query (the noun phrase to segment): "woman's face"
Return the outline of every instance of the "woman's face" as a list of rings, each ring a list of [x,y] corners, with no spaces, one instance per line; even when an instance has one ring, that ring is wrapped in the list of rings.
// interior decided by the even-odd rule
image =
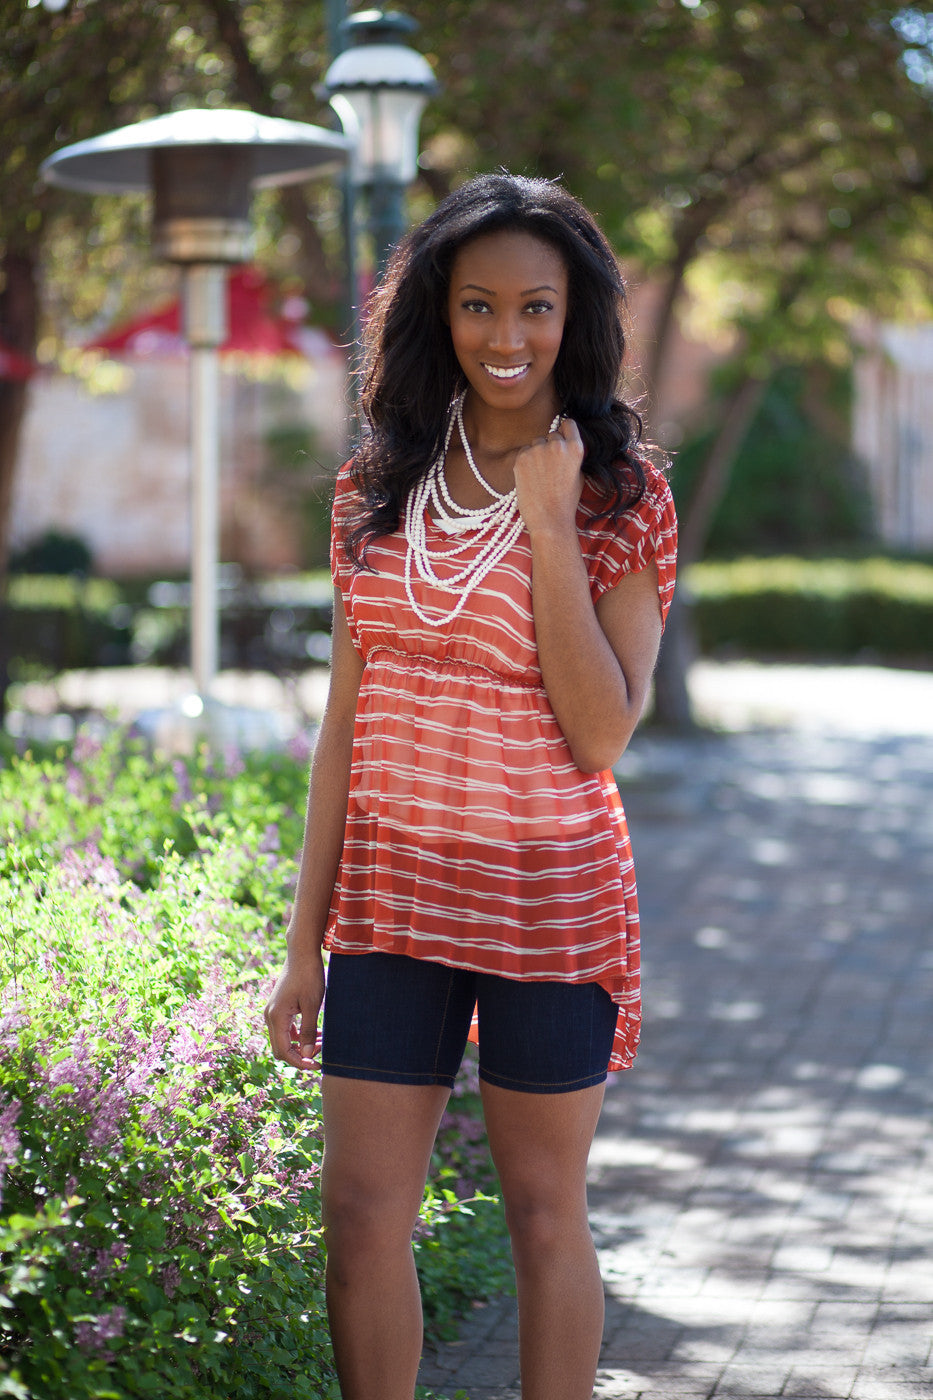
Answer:
[[[548,418],[559,408],[553,374],[567,316],[568,272],[562,256],[552,245],[525,232],[504,230],[478,237],[460,248],[452,266],[446,311],[455,353],[470,388],[486,406],[504,410],[540,409]]]

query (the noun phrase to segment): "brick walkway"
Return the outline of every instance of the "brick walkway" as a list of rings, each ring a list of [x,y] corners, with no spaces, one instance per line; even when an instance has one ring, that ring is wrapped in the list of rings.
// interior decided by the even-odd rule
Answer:
[[[613,1077],[591,1162],[590,1210],[608,1296],[605,1340],[596,1394],[606,1400],[688,1400],[734,1396],[789,1400],[918,1400],[933,1396],[933,1133],[933,713],[930,709],[915,733],[885,734],[883,717],[864,734],[814,727],[671,742],[640,735],[624,763],[623,784],[640,876],[646,969],[644,1044],[633,1072]],[[422,1380],[447,1397],[462,1389],[471,1400],[511,1400],[519,1396],[513,1300],[475,1310],[459,1341],[426,1358]]]

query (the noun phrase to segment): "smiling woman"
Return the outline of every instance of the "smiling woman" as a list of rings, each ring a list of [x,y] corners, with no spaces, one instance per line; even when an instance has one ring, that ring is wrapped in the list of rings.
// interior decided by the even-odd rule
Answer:
[[[524,411],[532,428],[542,416],[550,420],[559,407],[552,374],[562,340],[567,306],[568,277],[565,262],[553,247],[530,234],[505,230],[478,238],[460,250],[453,265],[446,313],[454,352],[467,381],[477,397],[491,408],[509,412]],[[499,461],[497,475],[503,475],[507,467]]]
[[[313,1063],[324,983],[322,943],[329,948],[323,1036],[325,1147],[323,1186],[330,1319],[344,1400],[412,1400],[422,1339],[410,1237],[435,1136],[475,1013],[486,1127],[503,1190],[518,1284],[523,1395],[529,1400],[589,1400],[602,1334],[602,1290],[586,1214],[586,1163],[608,1072],[631,1064],[639,1037],[638,912],[627,826],[610,766],[625,748],[643,707],[674,582],[675,520],[667,481],[638,451],[640,420],[620,396],[623,285],[612,253],[588,212],[556,184],[502,175],[474,179],[452,196],[396,250],[368,323],[365,409],[371,431],[338,478],[333,520],[334,652],[330,697],[314,762],[301,873],[289,933],[288,961],[266,1010],[273,1052],[298,1069]]]

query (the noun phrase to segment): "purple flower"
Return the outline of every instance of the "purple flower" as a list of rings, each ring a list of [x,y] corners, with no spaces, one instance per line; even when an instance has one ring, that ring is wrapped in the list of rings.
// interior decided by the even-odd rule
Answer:
[[[83,764],[101,752],[102,746],[100,739],[92,735],[85,729],[79,729],[72,747],[72,759],[75,764]]]
[[[229,744],[224,747],[223,756],[225,772],[228,778],[236,777],[242,774],[245,770],[246,765],[238,749],[233,744]]]
[[[86,1033],[80,1030],[72,1039],[70,1054],[50,1064],[44,1063],[40,1070],[48,1088],[40,1094],[38,1100],[40,1106],[52,1110],[60,1103],[63,1096],[67,1096],[70,1107],[83,1114],[90,1113],[99,1081],[98,1074],[86,1044]]]
[[[270,823],[266,826],[258,847],[259,853],[273,853],[280,851],[281,843],[279,829],[275,824]]]
[[[21,1111],[21,1104],[16,1100],[11,1100],[0,1112],[0,1202],[2,1202],[2,1189],[6,1172],[16,1161],[20,1146],[20,1137],[15,1125]]]
[[[102,1088],[96,1099],[92,1109],[91,1121],[88,1130],[88,1140],[91,1147],[98,1150],[105,1150],[117,1141],[126,1115],[126,1101],[122,1090],[112,1083]]]
[[[10,1100],[0,1112],[0,1169],[10,1166],[16,1159],[20,1144],[20,1139],[15,1127],[22,1106],[18,1100]]]
[[[96,848],[90,846],[83,849],[69,847],[58,861],[58,876],[62,889],[74,891],[95,885],[102,890],[114,892],[119,889],[121,882],[115,863],[111,858],[102,856]]]
[[[187,767],[182,759],[177,758],[172,761],[172,768],[175,779],[177,792],[174,804],[176,811],[192,800],[193,792]]]
[[[293,760],[303,764],[309,761],[314,749],[314,745],[311,735],[305,730],[301,730],[288,740],[286,747],[286,751]]]
[[[85,1030],[79,1030],[72,1038],[69,1054],[51,1064],[40,1062],[40,1070],[47,1087],[38,1096],[37,1102],[42,1109],[57,1111],[67,1102],[70,1117],[78,1116],[87,1123],[87,1136],[90,1147],[99,1150],[107,1149],[116,1141],[127,1112],[127,1103],[122,1087],[114,1080],[103,1084],[99,1066],[95,1064]]]
[[[15,1003],[4,1015],[0,1016],[0,1053],[8,1053],[17,1049],[19,1045],[19,1031],[30,1025],[30,1017]]]
[[[470,1094],[476,1094],[480,1093],[479,1069],[477,1060],[472,1056],[466,1056],[463,1061],[460,1072],[455,1081],[453,1089],[453,1097],[455,1098]]]
[[[85,1352],[104,1350],[106,1343],[123,1336],[127,1313],[126,1307],[116,1306],[108,1312],[100,1314],[75,1324],[75,1338],[78,1346]]]
[[[83,774],[72,764],[68,764],[66,771],[65,783],[65,787],[68,794],[74,797],[84,797],[86,788]]]
[[[170,1048],[172,1057],[178,1064],[193,1065],[200,1062],[202,1054],[202,1045],[192,1032],[191,1027],[182,1025],[174,1036]]]
[[[86,1270],[89,1280],[98,1281],[119,1271],[125,1267],[125,1259],[127,1247],[124,1243],[118,1242],[103,1249],[95,1250],[93,1263]]]

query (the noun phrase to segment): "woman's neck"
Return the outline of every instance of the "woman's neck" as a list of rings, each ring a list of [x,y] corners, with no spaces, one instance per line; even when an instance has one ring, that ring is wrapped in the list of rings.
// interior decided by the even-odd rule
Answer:
[[[489,459],[502,459],[514,454],[520,448],[528,445],[536,438],[545,436],[555,415],[560,411],[555,397],[553,405],[531,404],[525,410],[503,411],[485,405],[468,391],[463,407],[463,419],[464,429],[474,454],[480,454]]]

